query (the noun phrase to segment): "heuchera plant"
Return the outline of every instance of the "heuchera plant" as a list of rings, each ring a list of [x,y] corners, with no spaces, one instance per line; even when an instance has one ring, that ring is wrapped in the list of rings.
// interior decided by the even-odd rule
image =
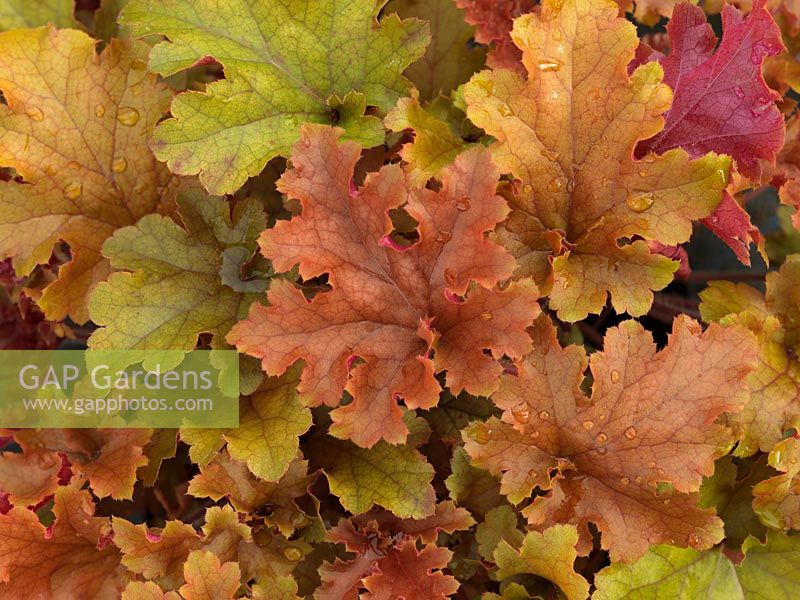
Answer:
[[[7,349],[52,349],[69,344],[97,349],[237,349],[240,355],[240,427],[213,429],[0,429],[0,599],[259,600],[464,600],[705,598],[782,600],[800,597],[800,224],[800,6],[794,0],[98,0],[0,0],[0,347]]]

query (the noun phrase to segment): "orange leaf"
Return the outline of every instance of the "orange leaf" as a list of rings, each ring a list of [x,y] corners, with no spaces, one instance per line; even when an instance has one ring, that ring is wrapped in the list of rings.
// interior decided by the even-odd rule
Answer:
[[[147,145],[151,132],[169,105],[171,92],[147,71],[148,44],[114,39],[99,56],[95,51],[96,41],[80,31],[46,28],[9,31],[0,35],[0,88],[7,103],[0,111],[0,165],[13,168],[25,183],[13,181],[0,184],[0,256],[13,256],[17,273],[28,276],[37,264],[48,263],[53,246],[61,239],[69,244],[72,260],[60,269],[58,279],[46,287],[39,303],[49,320],[59,320],[70,315],[78,324],[88,320],[88,297],[93,287],[109,275],[111,266],[101,253],[103,242],[119,228],[136,223],[142,216],[162,209],[162,203],[172,193],[169,171],[153,157]]]
[[[522,180],[512,201],[512,213],[497,235],[520,261],[520,275],[533,275],[538,285],[548,287],[551,305],[562,320],[577,321],[601,310],[610,296],[615,310],[637,316],[649,311],[654,293],[671,282],[678,263],[648,250],[647,241],[656,240],[671,247],[689,240],[693,221],[709,215],[719,203],[728,178],[730,158],[711,153],[692,161],[682,148],[634,161],[633,153],[637,143],[658,133],[664,125],[663,113],[670,108],[672,91],[662,82],[663,70],[656,62],[642,65],[629,76],[627,70],[639,42],[634,25],[617,16],[617,6],[609,0],[544,0],[539,14],[523,15],[514,22],[513,39],[522,50],[527,79],[510,70],[486,71],[475,75],[464,91],[470,119],[496,138],[492,154],[502,170]]]
[[[254,304],[247,319],[234,327],[227,339],[243,352],[260,358],[267,373],[277,376],[301,358],[306,363],[299,388],[307,404],[337,406],[345,389],[353,396],[353,402],[332,412],[332,433],[369,448],[382,438],[392,443],[403,443],[408,433],[398,401],[402,398],[409,408],[430,408],[437,403],[441,388],[433,373],[446,370],[448,388],[485,396],[495,390],[502,367],[497,359],[505,355],[517,359],[531,348],[525,329],[539,312],[536,288],[529,282],[514,283],[501,292],[493,286],[512,275],[514,258],[502,248],[486,240],[484,235],[508,214],[504,201],[495,194],[499,174],[484,149],[469,150],[443,171],[440,191],[408,187],[403,170],[392,164],[367,177],[362,189],[349,189],[361,148],[355,143],[337,143],[342,131],[318,126],[306,126],[292,156],[293,167],[280,179],[279,190],[302,203],[302,214],[262,234],[261,249],[278,270],[288,271],[299,262],[301,276],[307,280],[327,274],[333,290],[317,294],[309,303],[301,291],[286,281],[274,280],[268,293],[269,308]],[[389,211],[403,207],[418,223],[419,240],[408,248],[393,237]]]
[[[184,566],[184,576],[187,583],[180,588],[181,595],[187,600],[232,600],[240,584],[241,571],[235,562],[228,562],[221,564],[219,558],[211,552],[205,551],[194,551],[189,556]]]
[[[69,600],[76,598],[90,598],[98,600],[116,600],[124,583],[119,551],[106,541],[111,528],[108,519],[94,516],[94,505],[88,492],[71,487],[61,487],[56,491],[53,512],[56,520],[51,528],[45,528],[39,521],[35,513],[21,507],[15,507],[7,515],[0,515],[0,529],[4,533],[0,539],[0,597],[11,599],[19,598]]]
[[[465,510],[456,508],[450,501],[437,505],[435,515],[426,519],[398,519],[387,511],[376,510],[348,519],[343,519],[327,535],[327,540],[344,544],[347,551],[357,555],[352,560],[324,563],[320,569],[322,584],[315,593],[315,600],[354,600],[358,598],[374,600],[392,600],[399,597],[408,600],[441,600],[456,592],[459,586],[454,578],[438,570],[446,567],[452,556],[451,550],[430,545],[439,529],[449,532],[466,529],[474,523]],[[418,552],[415,542],[418,538],[427,544]],[[359,596],[357,591],[364,587],[370,592]]]
[[[23,507],[35,505],[55,492],[59,482],[58,474],[62,462],[56,453],[47,453],[33,452],[16,453],[8,452],[0,454],[0,490],[9,494],[9,500],[15,505]]]
[[[723,537],[722,522],[711,512],[697,508],[697,493],[703,477],[713,474],[714,459],[724,454],[733,439],[730,430],[714,422],[723,412],[741,410],[747,396],[746,376],[752,368],[756,340],[744,329],[713,326],[703,334],[698,323],[681,316],[675,322],[668,347],[658,353],[650,335],[635,321],[626,321],[606,335],[604,350],[591,356],[590,365],[593,382],[591,398],[580,391],[587,360],[582,347],[560,348],[550,319],[541,318],[534,327],[534,352],[521,364],[518,376],[505,375],[494,400],[503,411],[502,420],[493,418],[465,429],[466,449],[477,466],[502,475],[502,490],[515,504],[530,496],[535,486],[546,492],[523,511],[531,525],[540,530],[557,522],[577,525],[581,538],[578,549],[586,553],[592,548],[588,522],[594,522],[602,534],[602,546],[610,551],[612,560],[635,561],[651,544],[666,543],[707,549]]]
[[[22,430],[13,432],[15,439],[24,448],[30,448],[35,451],[64,452],[70,461],[73,471],[85,475],[88,479],[95,495],[100,498],[110,496],[115,499],[131,499],[133,492],[137,468],[148,463],[142,449],[150,440],[152,433],[150,429],[51,429],[49,430]]]

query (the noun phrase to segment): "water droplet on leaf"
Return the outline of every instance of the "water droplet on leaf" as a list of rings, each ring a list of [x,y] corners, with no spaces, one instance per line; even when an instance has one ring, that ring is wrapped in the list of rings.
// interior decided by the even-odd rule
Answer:
[[[615,383],[619,382],[620,378],[620,372],[616,370],[612,370],[610,375],[611,383]]]
[[[550,161],[555,162],[559,161],[560,157],[559,153],[546,148],[541,150],[541,155]]]
[[[492,311],[487,310],[480,313],[480,318],[485,321],[489,321],[493,318],[493,314]]]
[[[457,210],[464,212],[470,209],[470,201],[468,197],[464,196],[457,201],[456,206]]]
[[[481,80],[475,81],[475,85],[484,91],[487,97],[493,95],[495,91],[495,87],[493,81]]]
[[[123,157],[119,157],[114,160],[112,164],[112,170],[117,173],[122,173],[126,171],[127,167],[127,160]]]
[[[652,207],[654,203],[654,193],[643,191],[641,192],[634,192],[627,198],[626,203],[630,209],[637,213],[641,213]]]
[[[545,410],[539,412],[539,418],[542,420],[548,420],[550,416],[549,412]]]
[[[637,430],[632,426],[629,426],[624,432],[625,437],[630,440],[634,440],[637,434]]]
[[[563,187],[563,183],[561,179],[557,178],[554,179],[549,182],[548,186],[548,190],[555,192],[560,191]]]
[[[523,186],[523,192],[526,194],[530,194],[533,192],[533,188],[531,185],[527,184]]]
[[[474,431],[473,438],[475,442],[481,445],[485,445],[490,441],[491,437],[491,430],[484,424],[482,423],[477,425]]]
[[[606,443],[608,439],[608,437],[606,434],[601,432],[596,437],[596,441],[601,444]]]
[[[303,557],[303,552],[299,548],[292,546],[288,546],[283,550],[283,554],[286,559],[291,561],[296,562],[300,561]]]
[[[106,111],[105,107],[101,104],[98,104],[95,108],[95,114],[98,118],[102,118],[105,115]]]
[[[623,485],[629,485],[631,482],[630,478],[626,477],[622,477],[621,480],[620,480]]]
[[[31,107],[26,110],[26,115],[36,122],[42,122],[44,119],[44,113],[40,108],[36,107]]]
[[[124,126],[131,127],[135,125],[139,122],[140,116],[139,112],[135,108],[129,107],[122,107],[119,111],[117,117],[118,121]]]
[[[582,423],[583,428],[587,430],[591,430],[594,426],[594,422],[590,420],[587,420]]]
[[[543,59],[538,62],[538,69],[542,72],[555,72],[561,69],[561,64],[559,61],[551,59]]]
[[[81,182],[74,181],[67,184],[64,189],[64,197],[70,200],[75,200],[82,195],[83,187]]]
[[[498,113],[503,117],[508,117],[513,115],[514,113],[512,109],[511,109],[507,104],[503,103],[499,105],[498,109]]]
[[[574,177],[568,180],[567,184],[566,189],[568,193],[572,193],[575,191],[576,187],[576,181]]]
[[[515,421],[521,424],[526,424],[530,421],[531,411],[530,406],[525,402],[521,402],[512,408],[512,415]]]

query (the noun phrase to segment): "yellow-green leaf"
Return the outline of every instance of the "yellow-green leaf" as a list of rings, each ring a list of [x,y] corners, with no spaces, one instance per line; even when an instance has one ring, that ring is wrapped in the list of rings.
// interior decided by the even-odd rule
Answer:
[[[266,226],[265,215],[257,202],[249,201],[239,204],[231,219],[229,203],[221,198],[210,198],[198,189],[180,195],[179,208],[185,229],[171,219],[157,215],[146,216],[136,225],[118,231],[102,248],[114,268],[130,271],[113,274],[106,283],[99,285],[91,298],[90,311],[93,321],[102,327],[91,336],[90,347],[100,349],[194,349],[199,333],[213,333],[220,341],[233,324],[245,314],[256,294],[237,291],[223,282],[222,271],[226,250],[240,250],[240,259],[250,260],[255,251],[255,238]]]
[[[150,68],[164,76],[186,68],[208,55],[223,63],[226,79],[210,84],[204,92],[187,92],[177,97],[172,107],[173,118],[158,127],[155,137],[156,156],[167,161],[172,171],[179,174],[200,174],[201,183],[212,193],[229,193],[240,187],[248,177],[258,174],[273,156],[288,154],[305,122],[336,124],[340,116],[331,97],[344,98],[351,90],[364,94],[367,104],[386,112],[409,88],[409,83],[402,75],[403,70],[422,55],[429,39],[427,24],[417,20],[402,21],[395,15],[384,16],[379,25],[374,18],[384,2],[339,0],[305,0],[287,3],[264,0],[131,0],[119,20],[130,27],[134,36],[162,33],[171,41],[156,45],[151,56]],[[364,129],[372,130],[371,146],[382,142],[376,118],[360,116],[345,123],[349,130],[357,130],[361,143]]]
[[[534,574],[547,579],[556,584],[569,600],[584,600],[588,597],[589,583],[574,571],[573,565],[577,555],[575,547],[578,541],[577,529],[570,525],[556,525],[541,532],[531,532],[526,535],[520,549],[516,549],[503,539],[494,552],[494,562],[500,567],[497,576],[500,580],[521,574]]]
[[[62,28],[77,27],[76,22],[73,17],[75,5],[74,0],[0,0],[0,30],[6,30],[36,27],[50,24]]]

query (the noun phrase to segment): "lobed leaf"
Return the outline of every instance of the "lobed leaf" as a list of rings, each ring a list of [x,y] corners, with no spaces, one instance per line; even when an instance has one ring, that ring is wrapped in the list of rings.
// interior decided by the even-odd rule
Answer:
[[[344,110],[357,110],[347,130],[370,147],[383,142],[383,133],[377,118],[363,115],[363,102],[386,112],[409,89],[409,83],[400,73],[422,55],[429,41],[428,27],[418,19],[402,21],[393,14],[376,23],[375,15],[385,2],[357,2],[334,0],[277,3],[264,0],[238,0],[222,3],[211,0],[131,0],[120,17],[120,23],[129,26],[134,37],[160,33],[170,40],[156,45],[150,59],[150,68],[161,75],[174,74],[209,56],[223,64],[226,79],[208,85],[205,92],[188,92],[178,95],[172,105],[173,118],[156,129],[154,149],[159,159],[167,161],[172,172],[184,175],[200,174],[200,181],[213,194],[233,193],[250,177],[259,174],[271,158],[287,154],[299,137],[301,124],[308,122],[336,124],[343,108],[335,106],[353,90],[361,94],[360,100],[353,95]]]
[[[440,191],[408,186],[400,166],[390,164],[367,178],[362,188],[351,190],[351,180],[360,149],[355,143],[338,143],[342,131],[308,126],[294,152],[293,167],[280,179],[279,189],[302,203],[302,214],[265,232],[260,241],[263,253],[283,272],[299,264],[300,276],[307,281],[326,274],[332,289],[309,300],[289,282],[275,281],[268,292],[269,308],[254,304],[247,319],[234,326],[227,339],[241,352],[260,358],[267,374],[280,374],[299,359],[306,361],[299,389],[306,404],[337,406],[345,389],[354,401],[333,411],[331,433],[369,448],[380,440],[401,444],[409,433],[398,400],[402,398],[408,408],[430,408],[437,403],[441,387],[433,373],[447,371],[446,384],[454,393],[491,394],[503,369],[497,359],[505,355],[515,360],[530,349],[530,340],[523,330],[539,312],[536,290],[530,282],[517,282],[500,291],[493,286],[510,275],[514,265],[511,255],[484,237],[506,214],[505,202],[494,194],[498,176],[485,150],[477,149],[464,154],[442,174]],[[391,237],[393,229],[388,212],[402,207],[417,223],[418,242],[406,246]]]
[[[0,34],[0,88],[7,103],[0,112],[0,165],[13,168],[23,181],[5,181],[0,186],[0,255],[13,257],[18,275],[29,275],[37,264],[49,263],[53,247],[60,241],[68,243],[72,260],[60,268],[57,280],[46,286],[38,302],[48,319],[59,320],[68,316],[80,324],[88,320],[87,300],[94,287],[109,276],[112,267],[101,253],[102,244],[120,228],[136,223],[140,218],[151,213],[168,211],[176,187],[168,170],[157,162],[147,147],[148,138],[167,107],[172,94],[146,70],[147,44],[116,39],[97,55],[94,40],[82,32],[48,28],[17,30]]]
[[[550,296],[550,303],[562,320],[577,321],[602,309],[609,295],[616,311],[638,316],[650,310],[654,290],[662,289],[671,281],[678,264],[648,249],[648,239],[675,246],[690,239],[692,221],[706,216],[719,204],[728,179],[729,158],[711,153],[693,161],[681,148],[637,161],[632,156],[637,143],[658,133],[664,125],[662,113],[669,109],[672,94],[662,82],[662,69],[652,62],[641,66],[629,76],[626,69],[639,43],[634,26],[617,16],[616,4],[605,0],[545,0],[539,14],[524,15],[515,21],[512,37],[522,52],[527,78],[506,70],[479,73],[464,89],[469,119],[496,138],[492,153],[500,168],[522,181],[508,217],[497,236],[519,260],[518,275],[531,275]]]
[[[705,321],[719,322],[724,325],[741,325],[747,327],[756,335],[758,342],[758,367],[747,379],[751,397],[741,413],[729,417],[740,442],[734,453],[747,457],[760,449],[767,453],[781,439],[783,429],[799,425],[800,389],[800,364],[795,356],[800,338],[798,306],[800,301],[800,255],[789,256],[779,272],[768,273],[766,280],[767,291],[765,296],[750,286],[725,282],[711,282],[708,288],[700,293],[701,300],[700,311]]]
[[[548,318],[539,319],[534,329],[534,351],[520,364],[518,375],[504,375],[494,401],[503,411],[502,421],[493,417],[485,423],[476,423],[464,431],[465,447],[476,466],[502,476],[501,490],[515,505],[531,495],[535,486],[544,492],[523,510],[530,525],[540,530],[553,523],[575,524],[580,534],[579,552],[586,553],[591,547],[590,521],[602,532],[602,547],[610,552],[612,561],[632,561],[644,554],[650,544],[665,543],[706,549],[722,539],[722,522],[710,511],[697,508],[697,493],[703,476],[713,473],[713,460],[725,454],[731,442],[731,431],[713,422],[725,411],[740,411],[746,399],[745,377],[751,370],[755,342],[746,330],[713,326],[704,334],[697,323],[681,316],[675,321],[670,343],[658,353],[649,333],[631,320],[608,332],[603,351],[593,354],[589,363],[594,382],[590,399],[580,389],[587,360],[581,347],[561,348]]]

